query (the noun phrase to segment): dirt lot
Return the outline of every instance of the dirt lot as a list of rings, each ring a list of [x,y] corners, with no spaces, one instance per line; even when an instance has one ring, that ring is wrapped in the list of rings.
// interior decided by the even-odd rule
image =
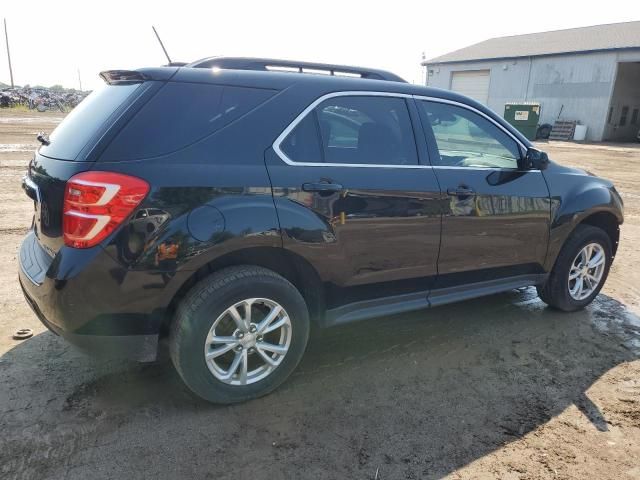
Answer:
[[[456,305],[316,332],[299,369],[281,389],[263,399],[232,407],[211,406],[191,396],[169,364],[135,365],[87,358],[44,329],[24,303],[16,278],[18,245],[30,221],[32,206],[19,187],[38,130],[52,130],[61,114],[18,114],[0,110],[0,245],[0,342],[0,478],[226,478],[419,479],[425,478],[576,479],[640,479],[640,268],[640,148],[630,145],[541,144],[556,161],[579,166],[614,180],[626,201],[626,217],[619,253],[605,290],[586,311],[565,315],[546,309],[530,288]],[[23,343],[10,339],[17,327],[32,327],[37,335]]]

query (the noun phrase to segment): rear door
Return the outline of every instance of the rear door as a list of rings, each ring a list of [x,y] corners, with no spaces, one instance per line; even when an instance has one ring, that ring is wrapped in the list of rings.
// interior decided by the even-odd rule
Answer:
[[[284,246],[310,261],[335,291],[334,300],[330,300],[330,307],[369,297],[428,290],[436,274],[440,232],[439,188],[432,168],[419,162],[426,154],[426,149],[419,153],[416,145],[414,126],[420,124],[412,100],[403,95],[341,92],[325,96],[312,104],[283,132],[267,155],[267,165],[272,182],[279,219],[284,233]],[[380,288],[358,288],[364,285],[374,285]]]
[[[547,249],[550,217],[550,196],[544,177],[539,170],[523,170],[520,166],[525,147],[491,118],[470,106],[435,99],[429,100],[417,99],[417,104],[422,118],[432,163],[445,197],[443,204],[442,239],[438,265],[438,288],[454,286],[515,276],[541,273]]]

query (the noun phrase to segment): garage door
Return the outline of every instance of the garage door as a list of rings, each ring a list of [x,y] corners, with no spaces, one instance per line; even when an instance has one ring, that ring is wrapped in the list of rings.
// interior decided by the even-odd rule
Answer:
[[[460,71],[452,73],[451,88],[454,91],[470,97],[486,105],[488,101],[490,70],[478,70],[476,71]]]

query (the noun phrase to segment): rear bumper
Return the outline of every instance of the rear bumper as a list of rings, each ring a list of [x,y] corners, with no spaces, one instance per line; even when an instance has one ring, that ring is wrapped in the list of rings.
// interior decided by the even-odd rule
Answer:
[[[60,336],[87,354],[112,358],[117,358],[135,360],[139,362],[152,362],[156,359],[158,348],[158,334],[144,335],[102,335],[80,334],[69,332],[47,320],[34,299],[30,296],[28,291],[25,287],[23,277],[24,273],[21,269],[20,276],[20,284],[25,299],[42,324],[55,334]]]
[[[128,359],[143,362],[151,362],[155,360],[157,355],[158,334],[146,335],[104,335],[78,334],[64,330],[48,321],[43,315],[34,299],[30,297],[21,277],[20,282],[26,301],[41,322],[52,332],[61,337],[87,354],[112,358]]]
[[[63,247],[53,259],[43,254],[34,234],[30,232],[23,241],[19,257],[19,279],[26,301],[43,324],[51,331],[91,354],[132,359],[139,361],[152,361],[156,359],[159,331],[172,295],[167,284],[167,276],[158,272],[132,271],[121,266],[99,247],[83,250]]]

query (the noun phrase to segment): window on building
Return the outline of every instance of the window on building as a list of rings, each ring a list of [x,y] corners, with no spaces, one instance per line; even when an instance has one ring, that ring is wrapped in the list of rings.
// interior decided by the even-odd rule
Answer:
[[[420,105],[427,118],[438,148],[439,158],[431,159],[434,165],[455,167],[494,168],[517,168],[521,153],[516,141],[490,121],[478,114],[465,108],[437,102],[420,101]]]
[[[621,113],[620,119],[619,126],[625,126],[627,123],[627,119],[629,111],[629,107],[627,106],[623,106]]]
[[[639,109],[637,108],[635,108],[632,113],[631,122],[632,125],[636,125],[638,122]]]
[[[610,124],[612,123],[613,109],[613,107],[610,107],[607,119],[607,123]]]

